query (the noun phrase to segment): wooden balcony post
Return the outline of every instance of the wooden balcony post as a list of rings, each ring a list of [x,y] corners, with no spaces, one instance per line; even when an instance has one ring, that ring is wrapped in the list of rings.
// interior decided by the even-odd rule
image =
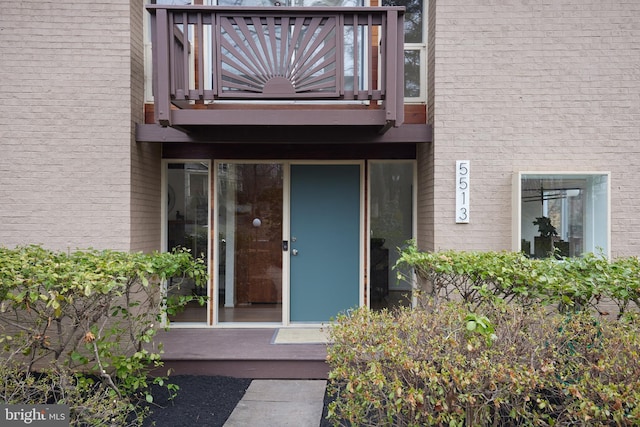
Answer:
[[[158,90],[154,93],[155,111],[155,121],[163,126],[171,126],[171,102],[170,95],[171,67],[169,57],[169,29],[167,13],[167,9],[157,9],[155,15],[155,25],[152,30],[155,35],[153,62],[154,69],[153,74],[154,81]]]
[[[385,32],[384,47],[384,58],[386,71],[383,76],[386,80],[386,98],[384,103],[385,109],[385,116],[387,123],[386,128],[395,125],[397,118],[397,109],[398,86],[394,83],[398,78],[397,71],[399,59],[397,50],[398,20],[398,13],[394,10],[390,10],[387,15],[387,27]]]
[[[395,127],[400,126],[404,121],[404,60],[405,62],[404,53],[404,12],[401,14],[396,12],[397,19],[396,32],[396,67],[397,67],[395,80],[396,88],[396,103],[394,107],[396,111]]]

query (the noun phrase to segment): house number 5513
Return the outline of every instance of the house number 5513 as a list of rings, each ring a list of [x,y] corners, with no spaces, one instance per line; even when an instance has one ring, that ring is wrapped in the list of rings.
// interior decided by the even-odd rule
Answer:
[[[470,174],[470,161],[466,160],[458,160],[456,163],[456,223],[469,223],[469,204],[470,184],[469,180]]]

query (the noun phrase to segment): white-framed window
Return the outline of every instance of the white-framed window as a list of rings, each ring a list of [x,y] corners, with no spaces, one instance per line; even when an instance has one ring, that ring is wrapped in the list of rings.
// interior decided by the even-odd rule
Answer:
[[[382,0],[382,6],[404,6],[406,9],[404,19],[404,32],[405,36],[404,43],[404,56],[405,60],[404,67],[404,94],[405,102],[410,103],[422,103],[426,102],[426,33],[426,12],[424,0]]]
[[[610,251],[610,177],[608,172],[519,172],[514,177],[515,204],[514,227],[514,247],[533,257],[544,257],[553,254],[560,257],[572,257],[591,252],[609,257]]]

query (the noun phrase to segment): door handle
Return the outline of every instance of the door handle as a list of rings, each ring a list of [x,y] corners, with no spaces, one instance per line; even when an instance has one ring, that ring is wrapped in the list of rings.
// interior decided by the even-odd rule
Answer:
[[[292,249],[291,252],[292,256],[297,256],[298,254],[298,250],[296,249]]]

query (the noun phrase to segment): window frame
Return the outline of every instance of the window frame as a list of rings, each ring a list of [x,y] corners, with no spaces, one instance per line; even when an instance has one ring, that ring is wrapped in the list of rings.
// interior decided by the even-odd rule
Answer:
[[[545,176],[549,178],[575,178],[598,177],[596,176],[606,177],[606,230],[604,230],[606,243],[606,248],[585,248],[581,255],[587,253],[592,252],[598,255],[602,255],[609,259],[611,258],[611,172],[607,171],[520,171],[513,174],[512,191],[512,250],[519,252],[522,250],[522,231],[521,227],[522,219],[522,180],[527,176]]]
[[[427,54],[428,32],[428,0],[422,0],[422,38],[421,42],[411,41],[413,42],[404,42],[403,53],[403,57],[406,58],[407,52],[416,51],[419,53],[419,65],[420,69],[419,74],[419,82],[420,88],[418,97],[404,97],[404,104],[426,104],[428,92],[427,91]],[[394,0],[390,0],[386,2],[383,0],[378,0],[379,5],[391,4],[396,5],[403,5]],[[406,82],[403,83],[403,94],[406,87]]]

